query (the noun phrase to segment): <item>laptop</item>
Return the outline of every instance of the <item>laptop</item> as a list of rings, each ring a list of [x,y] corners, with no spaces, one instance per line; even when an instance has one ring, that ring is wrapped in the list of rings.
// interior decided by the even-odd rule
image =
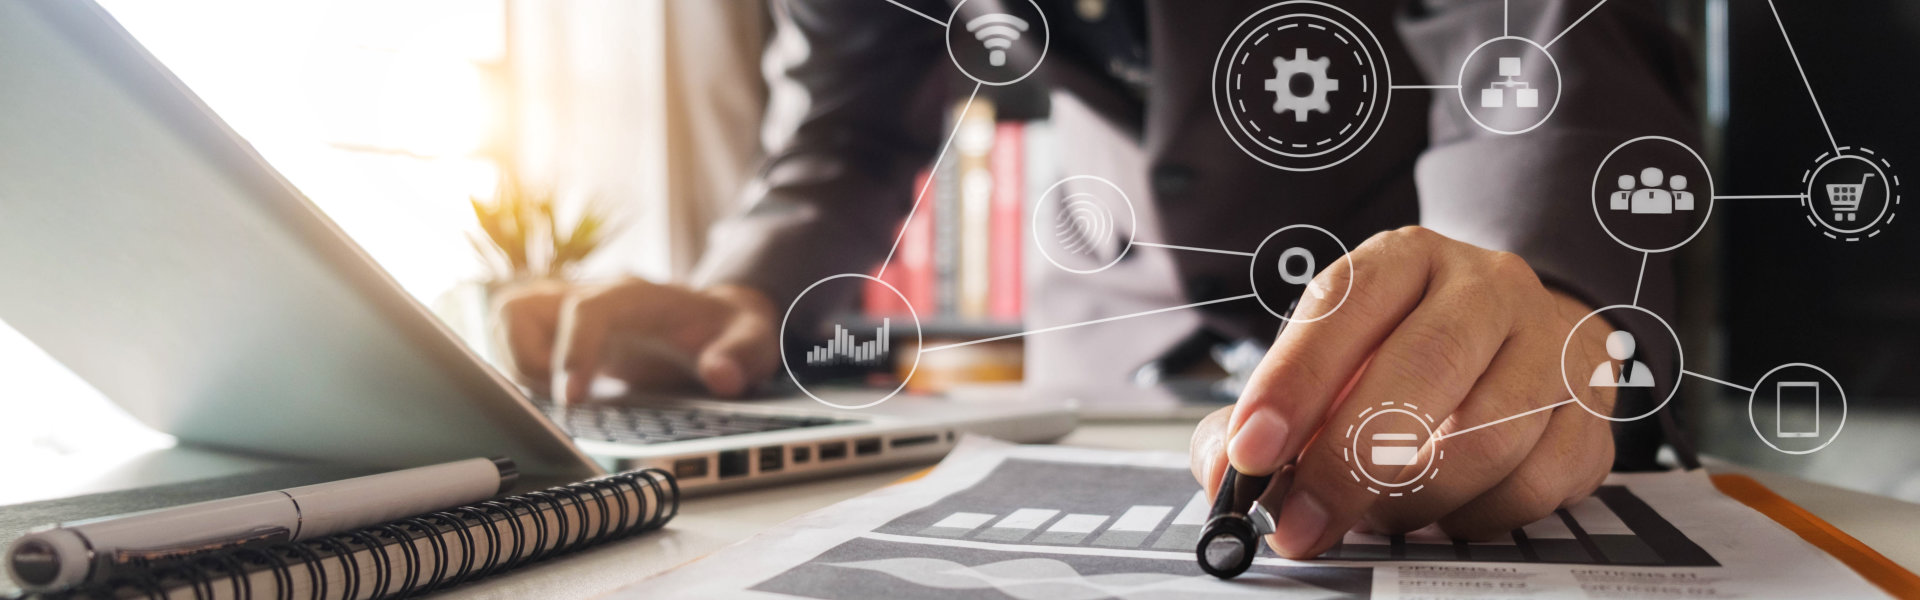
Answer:
[[[277,456],[399,468],[486,455],[510,455],[529,478],[571,479],[645,466],[667,469],[687,491],[716,490],[938,459],[966,432],[1026,443],[1053,440],[1073,429],[1070,401],[964,402],[906,395],[863,410],[838,410],[799,395],[740,402],[633,395],[614,401],[563,407],[532,397],[478,358],[95,4],[82,0],[0,1],[0,277],[0,317],[144,423],[191,443]]]

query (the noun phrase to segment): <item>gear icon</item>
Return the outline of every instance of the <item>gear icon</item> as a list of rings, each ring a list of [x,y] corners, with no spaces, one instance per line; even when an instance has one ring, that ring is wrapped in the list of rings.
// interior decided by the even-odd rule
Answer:
[[[1293,110],[1296,123],[1308,121],[1310,110],[1325,113],[1331,112],[1331,107],[1327,101],[1327,92],[1340,90],[1339,81],[1328,77],[1327,70],[1331,61],[1327,58],[1309,59],[1307,49],[1296,48],[1295,58],[1274,57],[1273,62],[1276,73],[1273,78],[1265,80],[1264,89],[1275,94],[1273,110],[1277,115]],[[1309,76],[1312,81],[1311,89],[1306,95],[1298,96],[1293,94],[1291,83],[1293,76],[1302,74]]]

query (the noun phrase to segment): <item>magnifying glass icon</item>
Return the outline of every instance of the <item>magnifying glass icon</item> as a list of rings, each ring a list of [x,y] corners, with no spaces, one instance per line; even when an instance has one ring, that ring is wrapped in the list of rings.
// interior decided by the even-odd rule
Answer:
[[[1282,280],[1288,284],[1305,286],[1306,290],[1316,299],[1325,299],[1326,291],[1320,287],[1312,284],[1314,276],[1317,272],[1315,260],[1311,252],[1303,248],[1297,247],[1291,247],[1281,253],[1278,262],[1278,271]],[[1303,268],[1296,272],[1291,268],[1297,261]]]

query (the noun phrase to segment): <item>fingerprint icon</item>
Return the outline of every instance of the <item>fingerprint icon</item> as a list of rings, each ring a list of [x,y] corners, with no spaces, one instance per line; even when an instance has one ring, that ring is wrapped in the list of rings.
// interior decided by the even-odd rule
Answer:
[[[1079,197],[1091,198],[1092,194],[1076,194],[1062,199],[1063,206],[1057,211],[1054,227],[1055,239],[1061,249],[1073,254],[1092,257],[1097,257],[1108,243],[1114,228],[1113,215],[1103,204]]]

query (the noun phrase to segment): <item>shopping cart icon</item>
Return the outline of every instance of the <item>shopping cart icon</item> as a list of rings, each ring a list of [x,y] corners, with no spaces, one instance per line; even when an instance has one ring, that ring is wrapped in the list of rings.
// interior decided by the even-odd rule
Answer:
[[[1828,184],[1826,188],[1830,203],[1835,215],[1835,221],[1855,221],[1857,217],[1857,211],[1867,183],[1874,173],[1865,173],[1859,184]]]

